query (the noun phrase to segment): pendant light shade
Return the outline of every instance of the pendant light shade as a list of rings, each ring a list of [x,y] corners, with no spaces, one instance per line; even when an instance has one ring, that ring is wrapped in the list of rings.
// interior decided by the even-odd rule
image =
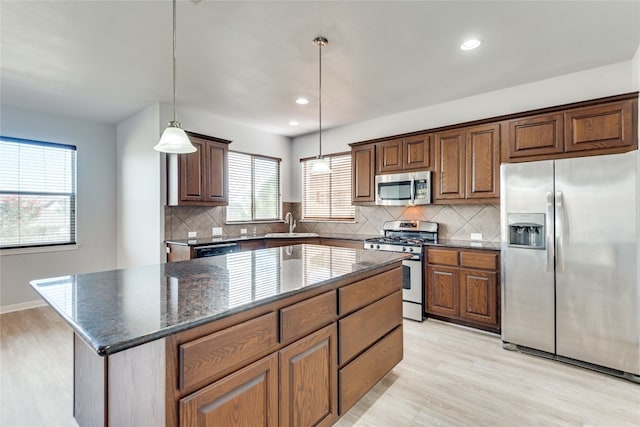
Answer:
[[[319,97],[318,95],[319,103],[319,153],[312,165],[311,174],[322,174],[331,173],[331,170],[327,161],[322,154],[322,53],[321,55],[322,47],[328,45],[328,40],[323,37],[316,37],[313,42],[319,49]]]
[[[191,153],[196,151],[196,149],[191,143],[186,133],[181,127],[180,122],[171,121],[163,132],[159,142],[154,148],[157,151],[168,153],[174,153],[178,154],[183,153]]]
[[[176,0],[173,0],[173,68],[172,72],[173,90],[173,120],[169,122],[168,126],[164,131],[158,143],[154,148],[156,151],[168,153],[191,153],[197,150],[191,143],[186,133],[182,128],[180,123],[176,119]]]

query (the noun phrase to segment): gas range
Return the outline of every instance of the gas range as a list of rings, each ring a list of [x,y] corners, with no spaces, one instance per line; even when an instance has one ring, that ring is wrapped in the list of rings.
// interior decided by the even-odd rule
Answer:
[[[364,243],[364,249],[412,253],[421,256],[423,251],[423,245],[426,243],[437,243],[438,223],[413,220],[400,220],[398,221],[388,221],[383,224],[383,236],[376,238],[366,239]]]

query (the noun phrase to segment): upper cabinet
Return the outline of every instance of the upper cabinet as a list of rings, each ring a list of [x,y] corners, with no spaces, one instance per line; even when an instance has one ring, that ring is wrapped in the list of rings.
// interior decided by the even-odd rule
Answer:
[[[197,148],[196,152],[187,154],[167,155],[167,204],[171,206],[219,206],[228,204],[228,145],[231,141],[189,133],[190,142]]]
[[[637,138],[633,139],[634,133],[632,117],[637,117],[636,100],[627,100],[620,102],[616,102],[571,110],[565,112],[565,151],[569,152],[620,147],[630,147],[637,143]]]
[[[499,166],[501,161],[505,163],[618,153],[634,150],[638,148],[638,92],[626,94],[498,117],[422,131],[418,134],[400,135],[351,144],[352,149],[353,181],[352,204],[373,204],[375,200],[375,175],[418,170],[432,170],[432,199],[434,204],[463,203],[499,203]]]
[[[503,162],[515,162],[618,153],[637,149],[637,93],[599,100],[589,101],[570,107],[562,108],[546,113],[511,119],[506,122],[507,134],[504,138],[507,142],[503,147],[502,158]]]
[[[375,172],[375,144],[365,144],[367,145],[354,146],[351,151],[352,155],[352,202],[355,204],[369,204],[375,201],[375,190],[374,186]]]
[[[551,155],[563,152],[564,142],[563,116],[561,112],[554,114],[546,114],[510,120],[508,123],[509,158],[514,159],[525,157],[543,155]]]
[[[408,170],[429,170],[432,166],[431,156],[433,134],[422,134],[400,139],[395,139],[378,143],[377,168],[376,170],[378,174],[391,173],[396,173]]]
[[[490,203],[497,202],[499,197],[499,164],[500,142],[500,124],[489,124],[440,132],[435,135],[435,148],[436,166],[434,190],[434,203],[443,203],[458,202],[472,199],[476,202]]]

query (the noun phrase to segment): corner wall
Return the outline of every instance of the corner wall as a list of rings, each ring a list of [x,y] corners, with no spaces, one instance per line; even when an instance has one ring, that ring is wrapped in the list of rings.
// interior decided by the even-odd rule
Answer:
[[[22,309],[40,305],[42,301],[28,284],[29,280],[112,269],[116,267],[116,170],[115,166],[116,144],[116,127],[111,125],[2,106],[0,133],[5,136],[68,144],[77,146],[77,249],[57,250],[46,252],[11,254],[0,253],[0,312]]]
[[[157,264],[164,261],[163,248],[164,223],[163,210],[162,183],[164,179],[161,164],[164,160],[164,155],[152,149],[160,139],[160,104],[154,104],[117,125],[117,268],[125,268],[150,264]]]

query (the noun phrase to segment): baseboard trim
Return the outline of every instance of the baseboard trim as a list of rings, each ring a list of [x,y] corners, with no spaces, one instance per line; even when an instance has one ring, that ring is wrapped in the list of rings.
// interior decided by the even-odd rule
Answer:
[[[3,314],[18,311],[39,307],[47,305],[44,300],[38,299],[40,300],[29,301],[22,303],[0,306],[0,314]]]

